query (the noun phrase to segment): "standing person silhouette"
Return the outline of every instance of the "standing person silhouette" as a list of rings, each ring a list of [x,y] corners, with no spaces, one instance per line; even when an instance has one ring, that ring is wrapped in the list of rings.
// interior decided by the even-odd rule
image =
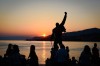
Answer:
[[[67,14],[67,13],[66,11],[63,19],[60,25],[57,21],[56,26],[52,31],[51,39],[55,38],[54,39],[54,43],[53,47],[56,48],[58,48],[58,44],[57,46],[58,43],[60,45],[60,49],[63,44],[62,43],[62,32],[66,32],[66,30],[64,26],[66,20]]]

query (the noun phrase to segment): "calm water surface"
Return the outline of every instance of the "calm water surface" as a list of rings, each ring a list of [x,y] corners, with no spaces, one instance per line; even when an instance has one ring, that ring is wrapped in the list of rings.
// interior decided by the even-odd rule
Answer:
[[[36,53],[38,56],[40,65],[41,64],[45,64],[46,57],[47,58],[51,57],[50,56],[50,50],[52,46],[51,42],[49,41],[25,41],[11,40],[0,40],[0,55],[4,56],[5,53],[8,45],[9,43],[16,44],[19,46],[20,52],[20,53],[25,55],[27,60],[29,54],[30,48],[31,45],[35,45],[36,47]],[[71,42],[65,41],[67,42],[63,41],[63,43],[65,46],[69,46],[70,52],[69,51],[70,55],[70,59],[72,56],[75,56],[78,61],[80,54],[82,51],[85,45],[89,45],[91,49],[93,46],[93,45],[95,42]],[[100,54],[100,42],[96,42],[98,44],[99,52]]]

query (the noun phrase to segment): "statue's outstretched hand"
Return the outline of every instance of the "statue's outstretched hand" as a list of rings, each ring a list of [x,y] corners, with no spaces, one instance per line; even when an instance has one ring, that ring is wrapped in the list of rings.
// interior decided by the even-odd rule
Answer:
[[[67,12],[63,12],[66,14],[67,14]]]

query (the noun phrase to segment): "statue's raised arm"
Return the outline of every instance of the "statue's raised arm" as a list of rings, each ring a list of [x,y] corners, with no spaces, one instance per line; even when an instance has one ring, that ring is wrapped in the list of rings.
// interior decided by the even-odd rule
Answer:
[[[60,25],[64,25],[66,21],[67,13],[66,11],[63,19]]]

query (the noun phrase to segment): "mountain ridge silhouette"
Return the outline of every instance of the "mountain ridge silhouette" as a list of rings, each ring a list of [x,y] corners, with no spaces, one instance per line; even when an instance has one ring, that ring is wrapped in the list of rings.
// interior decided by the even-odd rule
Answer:
[[[69,32],[63,33],[62,38],[63,41],[100,41],[100,29],[98,28],[91,28],[87,29],[79,31]],[[30,40],[31,42],[31,40],[34,41],[32,40],[37,41],[50,41],[50,37],[51,35],[46,36],[48,37],[41,37],[43,36],[38,37],[34,37],[30,39],[26,39],[26,40]]]

